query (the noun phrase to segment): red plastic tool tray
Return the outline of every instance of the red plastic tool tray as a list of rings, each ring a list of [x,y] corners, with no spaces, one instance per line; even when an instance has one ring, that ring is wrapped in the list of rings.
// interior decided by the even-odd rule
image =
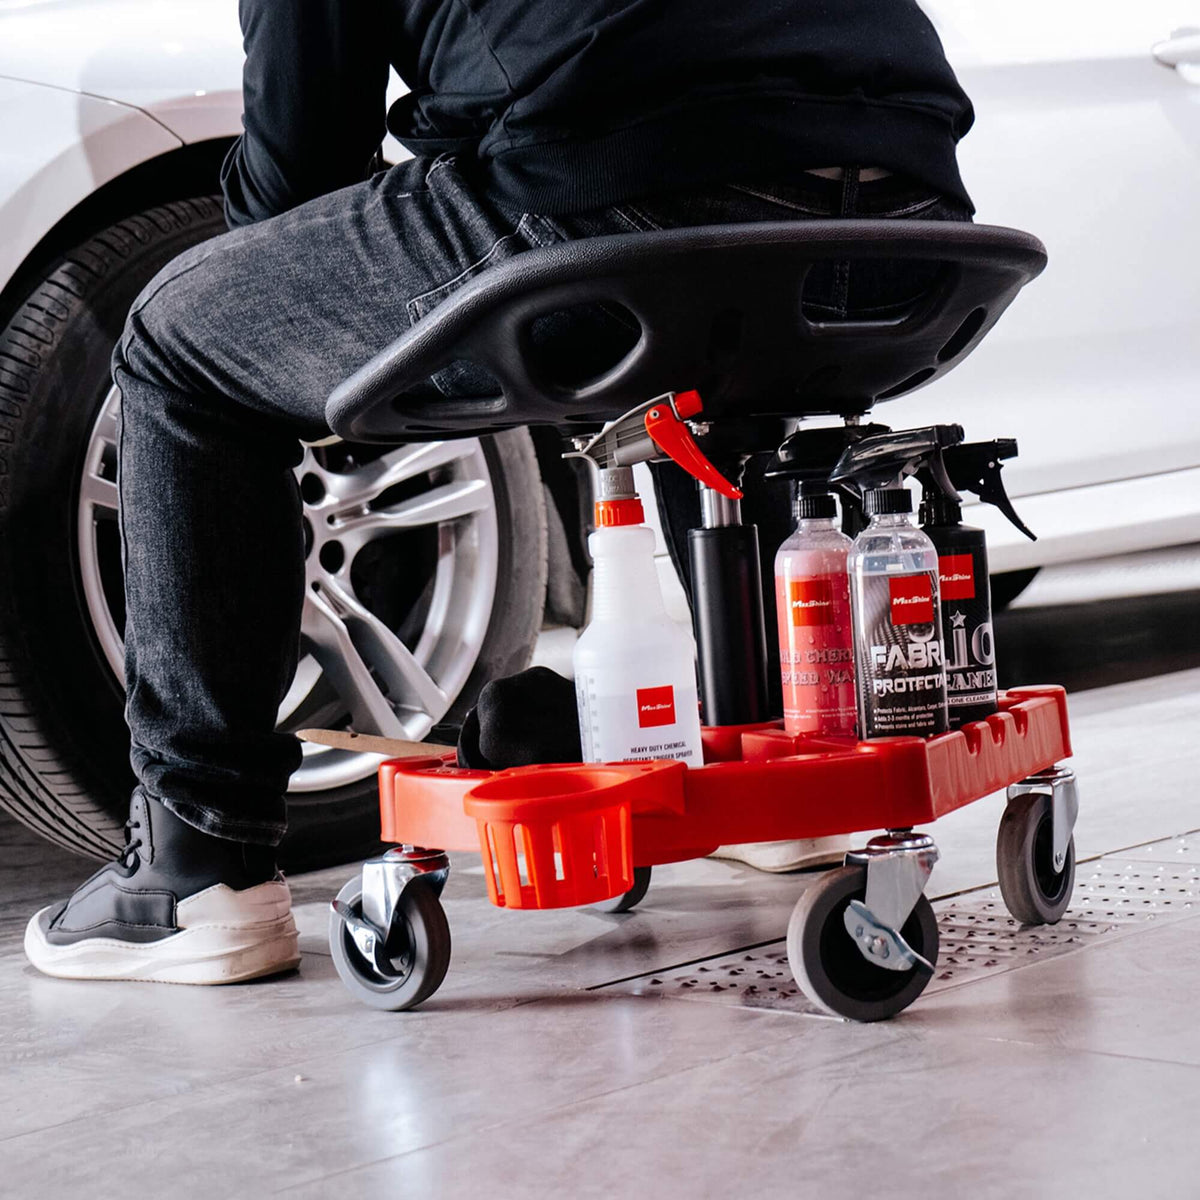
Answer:
[[[490,898],[497,905],[513,908],[548,908],[590,904],[624,893],[633,885],[633,868],[700,857],[723,844],[810,837],[925,824],[1071,756],[1065,691],[1057,686],[1018,688],[1001,695],[999,713],[929,740],[911,737],[858,741],[789,735],[778,725],[705,729],[705,765],[690,769],[678,762],[542,765],[491,772],[456,768],[446,757],[388,760],[378,768],[384,841],[482,853]]]

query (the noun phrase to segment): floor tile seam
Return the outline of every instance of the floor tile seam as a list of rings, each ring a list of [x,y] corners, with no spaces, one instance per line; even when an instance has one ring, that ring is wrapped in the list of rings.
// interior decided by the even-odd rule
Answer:
[[[1015,963],[980,976],[947,984],[928,994],[931,998],[1017,971],[1044,966],[1079,953],[1123,940],[1144,932],[1150,932],[1195,918],[1200,918],[1200,912],[1179,912],[1160,915],[1153,923],[1141,920],[1129,922],[1070,949],[1060,950],[1046,957]],[[630,976],[601,985],[593,985],[579,990],[590,992],[601,991],[661,974],[665,975],[683,968],[741,953],[746,950],[786,944],[786,936],[749,947],[736,948],[677,965]],[[678,999],[706,1003],[714,1003],[702,993],[676,995],[672,992],[644,998]],[[786,1009],[752,1008],[746,1006],[748,1011],[773,1012],[788,1016],[817,1016],[821,1014],[794,1013]],[[990,889],[983,887],[956,893],[957,897]],[[618,993],[624,995],[635,995],[635,993]]]
[[[276,1072],[293,1070],[301,1064],[316,1063],[367,1048],[383,1046],[395,1041],[395,1037],[370,1037],[362,1043],[340,1046],[323,1052],[308,1053],[301,1057],[246,1071],[235,1076],[208,1083],[200,1082],[170,1096],[171,1101],[183,1100],[189,1103],[200,1098],[200,1094],[233,1086],[240,1086]],[[50,1130],[68,1127],[82,1121],[94,1120],[95,1112],[8,1136],[0,1135],[0,1145],[15,1141],[21,1138]],[[105,1114],[135,1110],[142,1107],[162,1105],[163,1098],[159,1097],[103,1109]],[[489,1015],[501,1011],[509,1011],[518,1005],[514,1003],[498,1009],[489,1010]]]
[[[728,949],[697,957],[674,964],[653,968],[605,982],[582,986],[576,990],[592,992],[634,981],[649,976],[678,970],[716,958],[720,958],[786,942],[786,932],[776,937],[743,946],[735,946]]]
[[[982,1039],[988,1042],[1000,1045],[1017,1045],[1041,1052],[1051,1049],[1060,1052],[1073,1055],[1085,1055],[1093,1057],[1158,1066],[1180,1067],[1193,1072],[1200,1072],[1200,1062],[1180,1060],[1149,1055],[1128,1054],[1091,1047],[1056,1042],[1051,1044],[1026,1040],[1021,1038],[1009,1038],[998,1036],[992,1036]],[[964,1038],[969,1035],[959,1034]]]
[[[566,1103],[547,1106],[516,1116],[458,1131],[423,1145],[344,1168],[328,1174],[291,1182],[273,1191],[271,1195],[286,1194],[296,1188],[326,1182],[362,1169],[402,1160],[411,1156],[514,1127],[525,1128],[534,1122],[540,1122],[561,1113],[642,1087],[728,1063],[732,1060],[766,1051],[768,1047],[758,1046],[706,1058],[704,1061],[676,1069],[667,1069],[620,1086],[575,1096]],[[861,1049],[855,1048],[821,1061],[824,1067],[862,1053]],[[797,1033],[780,1041],[796,1040],[804,1035]],[[650,999],[630,996],[629,999]]]
[[[1130,922],[1116,930],[1097,936],[1093,941],[1040,958],[998,969],[984,975],[947,984],[923,995],[930,1000],[975,984],[981,984],[1017,972],[1051,966],[1060,961],[1090,950],[1102,950],[1107,946],[1126,941],[1140,934],[1149,933],[1194,919],[1200,920],[1200,912],[1173,914],[1155,922]]]
[[[56,1122],[10,1135],[0,1135],[0,1146],[8,1145],[24,1138],[70,1127],[83,1122],[94,1123],[99,1114],[106,1118],[117,1113],[126,1113],[151,1106],[158,1110],[165,1103],[193,1099],[198,1093],[243,1084],[269,1071],[253,1070],[215,1083],[201,1083],[171,1094],[124,1104],[106,1104],[101,1110],[75,1116],[63,1121]]]

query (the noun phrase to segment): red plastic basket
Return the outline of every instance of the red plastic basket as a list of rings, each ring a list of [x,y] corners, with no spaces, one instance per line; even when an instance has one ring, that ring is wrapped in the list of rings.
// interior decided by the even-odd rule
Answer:
[[[495,905],[511,908],[552,908],[593,904],[627,892],[633,885],[632,823],[632,794],[638,781],[631,778],[627,767],[544,766],[511,770],[476,785],[464,801],[465,812],[475,818],[490,898]]]

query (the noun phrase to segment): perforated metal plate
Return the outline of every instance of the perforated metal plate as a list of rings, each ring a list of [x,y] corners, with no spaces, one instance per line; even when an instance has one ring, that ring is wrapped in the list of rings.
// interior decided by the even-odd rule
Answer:
[[[926,995],[1080,950],[1165,920],[1179,919],[1200,908],[1200,865],[1133,860],[1127,857],[1111,856],[1078,865],[1073,904],[1059,925],[1023,928],[1008,915],[997,888],[981,889],[934,903],[939,925],[940,945],[936,974],[926,990]],[[784,938],[777,941],[605,986],[602,990],[647,996],[651,995],[821,1016],[795,984],[788,963]]]

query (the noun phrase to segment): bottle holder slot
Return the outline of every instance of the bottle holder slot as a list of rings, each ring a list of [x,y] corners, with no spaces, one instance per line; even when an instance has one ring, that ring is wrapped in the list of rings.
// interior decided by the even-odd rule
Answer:
[[[557,908],[593,904],[623,894],[633,886],[632,815],[628,773],[597,768],[549,768],[537,771],[500,775],[473,788],[463,805],[476,822],[488,891],[493,904],[508,908]]]

